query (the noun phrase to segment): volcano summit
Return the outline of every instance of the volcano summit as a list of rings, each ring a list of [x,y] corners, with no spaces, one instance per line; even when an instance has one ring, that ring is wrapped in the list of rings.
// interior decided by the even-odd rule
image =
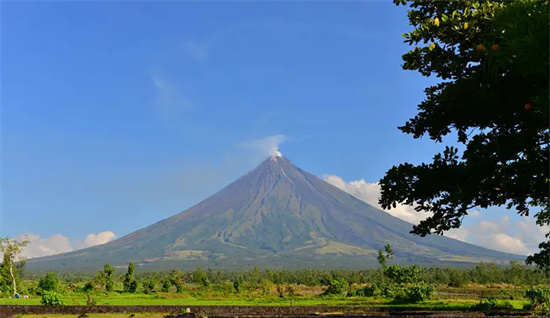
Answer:
[[[63,254],[28,260],[27,265],[29,269],[49,270],[54,269],[99,269],[106,263],[122,266],[130,262],[150,268],[194,268],[199,265],[217,268],[237,269],[255,265],[272,268],[363,268],[376,265],[377,250],[389,242],[395,253],[397,262],[439,265],[445,264],[474,263],[482,261],[507,261],[511,259],[522,259],[521,256],[494,251],[442,236],[433,235],[423,238],[410,234],[413,225],[395,217],[360,200],[297,167],[281,154],[267,159],[255,169],[200,203],[180,213],[106,244]]]

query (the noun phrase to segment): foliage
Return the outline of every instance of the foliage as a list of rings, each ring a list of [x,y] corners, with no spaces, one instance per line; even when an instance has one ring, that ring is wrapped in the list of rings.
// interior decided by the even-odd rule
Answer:
[[[349,283],[344,279],[331,279],[329,283],[328,287],[323,293],[323,295],[345,295],[348,293],[349,289]]]
[[[194,282],[204,287],[210,287],[211,284],[206,274],[201,268],[199,265],[193,273],[193,278]]]
[[[384,248],[385,248],[385,251],[379,250],[378,251],[378,257],[377,257],[379,264],[383,267],[385,267],[387,265],[387,261],[391,259],[393,259],[394,253],[389,244],[386,244]]]
[[[3,260],[0,266],[0,292],[13,294],[17,294],[17,287],[20,283],[19,276],[23,273],[25,264],[25,259],[21,257],[21,254],[26,245],[30,242],[26,239],[21,242],[15,240],[8,237],[0,238],[0,251],[3,256]]]
[[[114,273],[115,269],[108,263],[104,265],[103,275],[104,279],[105,289],[108,291],[113,291],[114,285]]]
[[[93,291],[94,287],[92,283],[90,282],[88,282],[83,286],[82,291],[85,293],[91,293],[89,292]]]
[[[353,290],[352,290],[348,293],[348,297],[360,296],[361,297],[377,297],[384,296],[387,294],[389,294],[385,287],[385,285],[375,284],[370,285],[372,286],[366,286]]]
[[[413,227],[413,233],[423,236],[460,227],[462,220],[472,209],[504,205],[509,209],[514,207],[520,215],[527,215],[534,211],[538,226],[550,225],[549,162],[550,129],[549,102],[549,22],[548,1],[447,1],[395,0],[396,4],[410,4],[409,20],[414,29],[405,35],[406,43],[418,46],[403,55],[403,69],[419,71],[424,76],[437,76],[443,81],[426,89],[426,99],[418,105],[419,113],[398,129],[417,138],[427,135],[436,142],[443,142],[443,137],[454,131],[458,142],[464,144],[466,150],[460,151],[456,146],[447,146],[443,152],[435,155],[432,163],[416,165],[405,163],[390,169],[382,179],[380,204],[387,209],[400,204],[415,205],[415,210],[428,212],[433,215]],[[541,252],[531,256],[526,260],[544,270],[550,270],[550,241],[539,245]]]
[[[138,281],[134,279],[134,280],[131,281],[129,285],[128,292],[131,293],[136,293],[136,292],[138,289]]]
[[[389,278],[393,283],[400,285],[408,284],[413,283],[420,281],[423,273],[422,269],[416,265],[409,266],[409,265],[391,265],[385,267],[383,272],[385,277]]]
[[[233,282],[233,286],[236,292],[239,293],[240,291],[240,289],[244,281],[243,277],[241,276],[240,276]]]
[[[155,275],[147,280],[144,280],[143,283],[144,292],[146,293],[150,293],[154,292],[156,284],[157,284],[158,280],[158,276],[156,275]],[[164,289],[164,286],[163,287]]]
[[[533,308],[540,309],[543,311],[548,312],[550,313],[550,292],[549,290],[545,290],[541,288],[533,288],[526,291],[526,295],[525,296],[530,302],[533,307]]]
[[[477,304],[473,306],[472,305],[472,309],[481,310],[487,310],[506,309],[511,309],[515,308],[513,306],[510,302],[506,301],[500,301],[493,297],[490,297],[483,299]]]
[[[54,272],[47,273],[44,277],[39,280],[38,287],[42,292],[47,291],[52,291],[56,292],[58,288],[59,282]]]
[[[430,299],[434,293],[436,289],[432,286],[424,283],[420,283],[416,284],[411,284],[407,285],[398,292],[394,297],[398,300],[403,301],[407,303],[416,303]]]
[[[169,275],[166,279],[165,281],[168,285],[168,289],[172,285],[176,287],[176,292],[179,293],[183,292],[183,287],[180,281],[181,280],[179,272],[175,270],[171,270],[169,273]],[[164,283],[163,285],[163,289],[165,287]]]
[[[128,270],[125,276],[123,284],[123,291],[126,292],[134,293],[137,287],[137,283],[134,283],[135,281],[134,275],[135,271],[135,265],[131,262],[128,266]]]
[[[42,292],[42,296],[41,301],[42,305],[60,306],[65,305],[65,303],[62,298],[61,294],[58,293],[54,291],[50,291],[46,290]]]

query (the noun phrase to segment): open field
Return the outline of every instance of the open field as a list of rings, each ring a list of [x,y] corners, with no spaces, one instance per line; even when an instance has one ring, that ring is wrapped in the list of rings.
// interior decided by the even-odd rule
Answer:
[[[264,295],[254,292],[235,294],[218,294],[214,291],[193,290],[182,293],[164,293],[160,292],[149,294],[134,294],[115,292],[95,292],[91,296],[96,305],[133,306],[171,305],[192,306],[290,306],[291,304],[295,306],[353,306],[406,308],[412,308],[438,310],[450,309],[463,310],[470,309],[480,303],[483,299],[492,298],[511,309],[521,310],[529,301],[522,296],[526,293],[524,288],[503,288],[474,286],[461,288],[438,287],[432,299],[415,304],[401,304],[389,299],[369,297],[320,296],[321,288],[301,286],[296,289],[295,297],[280,297],[270,294]],[[40,296],[32,296],[28,299],[22,299],[0,298],[0,305],[41,305]],[[63,297],[66,305],[86,305],[88,297],[84,294],[74,293],[69,293]]]

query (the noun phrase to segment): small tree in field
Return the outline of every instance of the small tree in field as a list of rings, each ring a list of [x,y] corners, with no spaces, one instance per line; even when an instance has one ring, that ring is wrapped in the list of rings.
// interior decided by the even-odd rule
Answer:
[[[42,292],[47,291],[51,291],[56,292],[58,288],[59,282],[54,272],[47,273],[44,277],[39,280],[38,286],[41,291]]]
[[[123,284],[123,288],[124,292],[135,292],[135,288],[133,287],[137,287],[134,276],[135,270],[135,265],[131,262],[128,267],[128,270],[126,274],[125,273],[125,278]]]
[[[115,269],[109,264],[105,264],[103,272],[103,274],[105,282],[105,289],[108,291],[113,291],[114,285],[114,273]]]
[[[14,295],[17,294],[17,272],[16,268],[18,264],[20,265],[24,264],[24,260],[20,256],[24,248],[29,242],[26,238],[22,243],[5,236],[5,238],[0,238],[0,250],[3,255],[3,261],[0,267],[0,272],[2,276],[2,280],[7,281],[11,280],[12,286],[12,291]]]

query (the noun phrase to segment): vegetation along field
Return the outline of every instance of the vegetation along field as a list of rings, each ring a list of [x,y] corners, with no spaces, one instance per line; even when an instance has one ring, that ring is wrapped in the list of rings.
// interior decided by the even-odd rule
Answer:
[[[107,263],[97,274],[69,273],[24,273],[22,266],[16,270],[17,280],[16,285],[20,298],[13,298],[13,283],[6,267],[2,267],[1,293],[0,305],[186,305],[190,306],[197,305],[338,306],[393,307],[439,310],[499,310],[548,312],[549,301],[550,277],[541,271],[526,266],[521,262],[513,261],[507,266],[492,264],[481,264],[468,269],[440,268],[421,268],[415,265],[388,265],[392,257],[391,246],[385,251],[380,250],[379,259],[382,268],[365,270],[261,270],[256,267],[248,271],[234,272],[197,268],[193,271],[174,270],[158,272],[136,272],[133,263],[123,269],[116,269]]]

